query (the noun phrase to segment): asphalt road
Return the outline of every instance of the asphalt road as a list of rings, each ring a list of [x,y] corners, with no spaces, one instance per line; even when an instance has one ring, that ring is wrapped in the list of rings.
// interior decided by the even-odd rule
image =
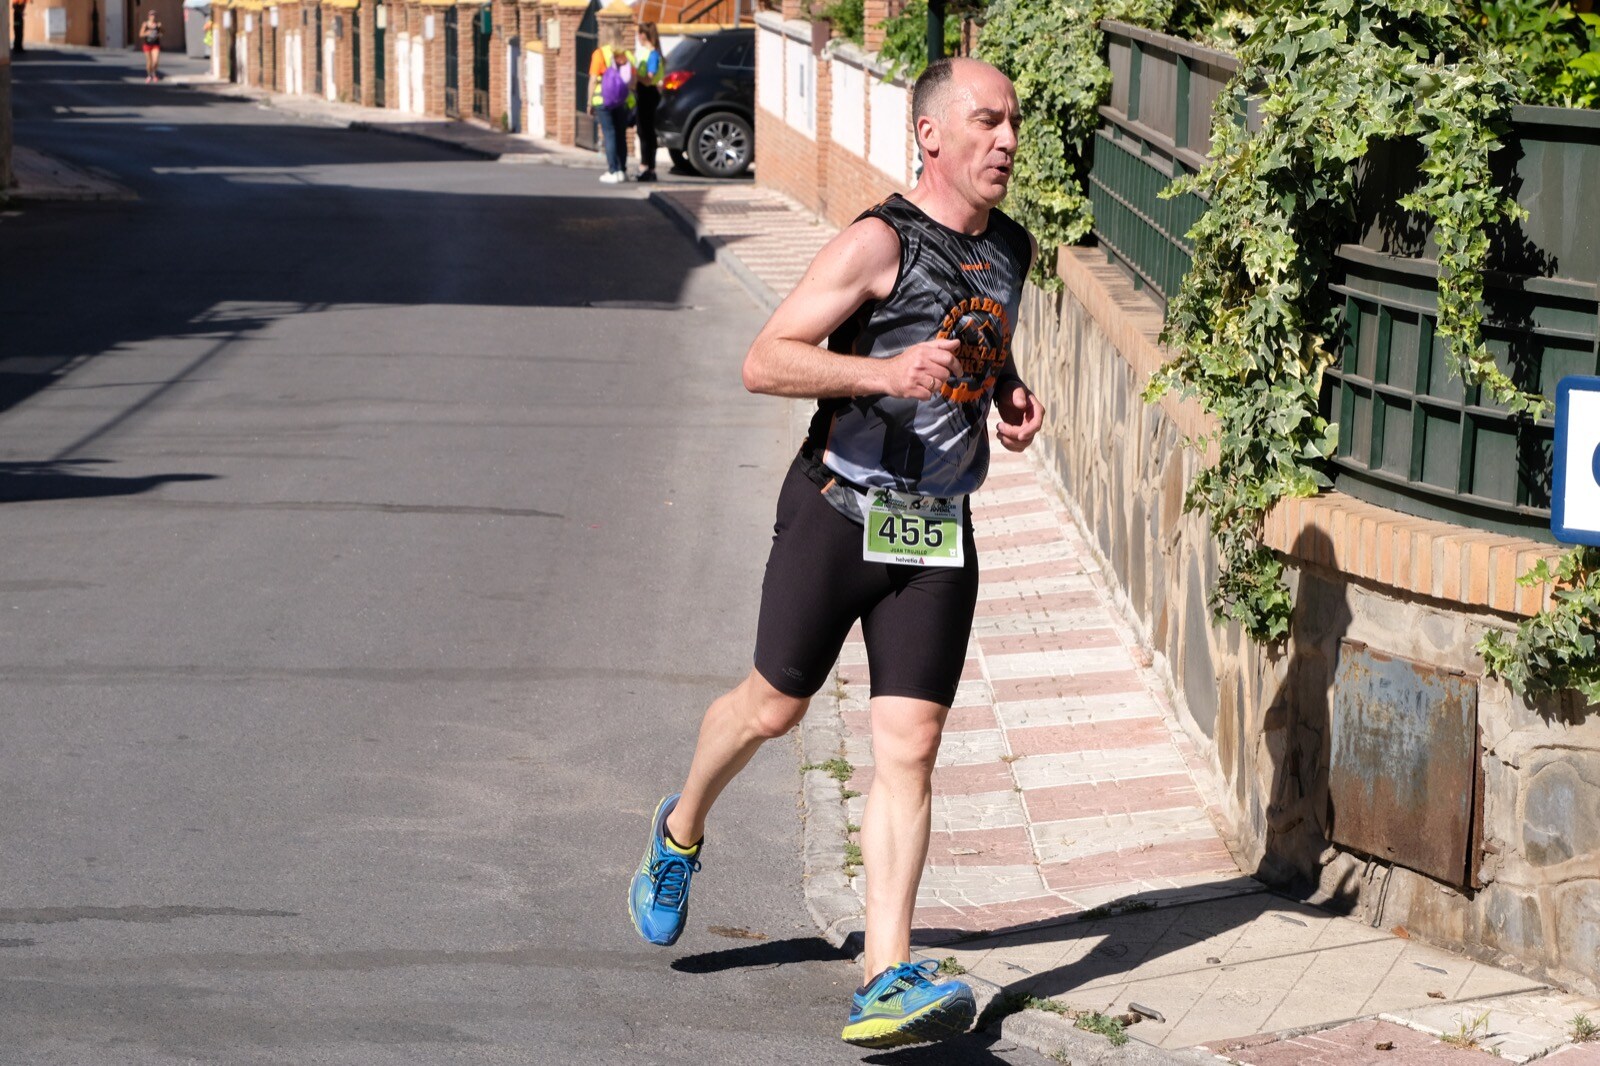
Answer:
[[[816,936],[800,895],[797,751],[788,740],[768,745],[718,810],[686,938],[674,949],[647,948],[627,924],[624,896],[653,804],[684,770],[703,704],[746,670],[773,501],[787,457],[784,405],[743,394],[736,367],[761,313],[637,194],[596,184],[597,171],[478,162],[436,146],[325,126],[256,105],[142,81],[138,57],[32,52],[15,66],[18,141],[118,176],[137,202],[30,206],[0,214],[0,1020],[0,1062],[81,1066],[186,1063],[1040,1063],[984,1034],[939,1048],[862,1055],[836,1040],[856,971]]]

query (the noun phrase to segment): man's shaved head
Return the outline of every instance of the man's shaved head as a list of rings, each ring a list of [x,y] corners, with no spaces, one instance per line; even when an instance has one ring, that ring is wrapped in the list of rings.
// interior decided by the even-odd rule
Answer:
[[[943,110],[960,83],[984,72],[1000,73],[989,64],[982,61],[965,57],[946,57],[931,63],[917,79],[912,90],[912,122],[925,116],[941,121],[944,117]]]
[[[949,89],[954,69],[955,60],[951,58],[942,58],[929,64],[914,84],[912,95],[913,124],[921,117],[941,118],[943,109],[948,100]]]

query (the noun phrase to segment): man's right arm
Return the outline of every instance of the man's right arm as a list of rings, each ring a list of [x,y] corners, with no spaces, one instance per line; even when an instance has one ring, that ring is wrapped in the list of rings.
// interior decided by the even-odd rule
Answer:
[[[899,272],[900,239],[886,223],[874,218],[860,220],[839,234],[818,253],[799,284],[778,307],[751,346],[743,365],[743,382],[750,392],[797,398],[849,397],[881,394],[927,400],[956,369],[956,340],[928,340],[890,358],[868,358],[846,353],[832,353],[820,345],[866,302],[889,296]]]

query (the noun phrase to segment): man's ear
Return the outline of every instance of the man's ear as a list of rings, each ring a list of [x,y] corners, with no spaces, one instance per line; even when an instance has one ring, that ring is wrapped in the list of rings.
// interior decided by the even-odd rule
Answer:
[[[915,128],[917,143],[925,154],[936,155],[940,149],[941,145],[939,124],[930,116],[925,115],[917,119]]]

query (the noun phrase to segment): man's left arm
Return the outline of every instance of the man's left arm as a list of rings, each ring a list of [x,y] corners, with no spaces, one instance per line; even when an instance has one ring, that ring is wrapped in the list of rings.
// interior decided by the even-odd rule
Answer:
[[[1001,420],[997,428],[997,438],[1008,451],[1021,452],[1028,447],[1042,426],[1045,411],[1039,400],[1021,380],[1008,353],[1008,357],[996,380],[994,401]],[[1029,234],[1031,252],[1027,274],[1030,273],[1038,255],[1037,241]]]

